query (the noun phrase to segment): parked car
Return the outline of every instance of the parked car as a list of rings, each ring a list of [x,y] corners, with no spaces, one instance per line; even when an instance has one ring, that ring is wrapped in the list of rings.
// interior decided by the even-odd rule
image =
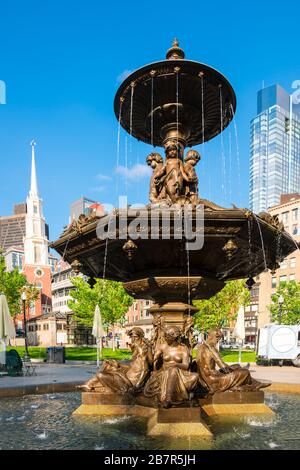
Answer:
[[[229,349],[231,349],[231,345],[227,343],[221,343],[220,345],[220,349],[224,350]]]
[[[243,349],[254,350],[255,350],[255,343],[251,343],[251,342],[249,343],[245,343],[243,347],[245,348]]]
[[[232,350],[233,349],[239,349],[239,345],[236,343],[221,343],[220,345],[220,349]]]

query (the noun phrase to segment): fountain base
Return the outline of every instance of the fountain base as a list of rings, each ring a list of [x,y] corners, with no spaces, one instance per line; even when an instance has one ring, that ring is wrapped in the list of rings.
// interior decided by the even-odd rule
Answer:
[[[191,408],[173,408],[166,410],[158,408],[151,408],[146,406],[134,405],[114,405],[108,404],[99,404],[89,405],[83,404],[72,414],[75,416],[134,416],[148,419],[147,428],[147,435],[154,436],[166,436],[170,438],[187,437],[200,437],[203,439],[212,439],[213,436],[208,427],[203,421],[201,417],[201,411],[199,407]]]
[[[203,439],[211,439],[213,435],[205,422],[205,419],[215,416],[229,415],[233,416],[240,415],[273,415],[274,413],[264,402],[264,391],[255,391],[253,392],[227,392],[217,393],[213,396],[202,399],[195,399],[193,405],[184,405],[167,409],[161,408],[154,402],[141,395],[134,397],[118,394],[103,394],[99,392],[84,392],[82,395],[82,404],[78,409],[74,411],[73,415],[78,416],[134,416],[148,419],[147,428],[147,434],[151,436],[186,437],[200,437]]]
[[[199,400],[199,403],[205,415],[209,417],[219,415],[242,415],[263,414],[270,415],[275,413],[265,404],[264,399],[265,393],[260,390],[255,391],[238,391],[218,392],[211,396]]]

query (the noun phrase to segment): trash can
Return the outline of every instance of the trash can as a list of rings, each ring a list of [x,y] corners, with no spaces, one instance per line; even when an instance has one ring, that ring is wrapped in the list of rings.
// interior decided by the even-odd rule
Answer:
[[[65,347],[49,347],[47,348],[46,359],[49,364],[50,363],[65,363]]]

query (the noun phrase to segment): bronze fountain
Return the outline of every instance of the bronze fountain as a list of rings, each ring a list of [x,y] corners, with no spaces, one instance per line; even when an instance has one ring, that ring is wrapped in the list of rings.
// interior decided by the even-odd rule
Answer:
[[[230,367],[222,361],[216,346],[221,337],[221,331],[211,332],[207,340],[198,347],[196,360],[192,361],[192,350],[197,344],[193,329],[193,315],[198,311],[191,302],[196,299],[208,299],[220,291],[228,280],[246,279],[250,289],[254,283],[253,278],[268,269],[275,270],[283,259],[296,249],[295,243],[279,221],[265,212],[257,216],[247,209],[226,209],[199,197],[197,175],[195,169],[201,158],[198,152],[192,149],[185,153],[185,149],[210,140],[223,131],[233,119],[236,108],[236,98],[233,89],[225,77],[215,70],[201,63],[185,60],[184,53],[176,40],[167,52],[166,60],[150,64],[132,73],[119,87],[114,102],[115,114],[121,126],[134,137],[153,146],[165,148],[165,159],[157,152],[150,153],[146,161],[153,171],[149,194],[150,204],[141,210],[117,209],[102,218],[96,215],[82,216],[71,224],[52,246],[71,264],[75,272],[81,272],[89,277],[92,285],[94,278],[103,278],[122,282],[126,291],[136,299],[148,299],[156,302],[150,311],[153,317],[153,334],[151,340],[145,339],[142,329],[134,328],[128,333],[131,338],[133,354],[131,364],[126,366],[114,361],[105,361],[101,369],[83,388],[83,405],[78,412],[84,414],[89,406],[96,405],[99,413],[136,413],[142,409],[157,413],[155,424],[148,429],[153,433],[177,432],[174,423],[180,423],[180,433],[209,435],[209,431],[201,420],[201,413],[221,403],[263,405],[264,395],[261,389],[269,385],[254,380],[247,369],[236,366]],[[203,238],[201,249],[189,249],[182,212],[189,206],[189,221],[194,233]],[[158,228],[153,238],[149,221],[155,215]],[[132,236],[129,227],[138,218],[139,222],[137,230],[139,236]],[[169,219],[170,236],[165,238],[162,226]],[[113,217],[116,236],[110,237],[110,224]],[[108,239],[99,237],[99,227],[106,230]],[[201,207],[202,225],[197,226],[197,215]],[[188,425],[185,432],[181,429],[183,424]]]

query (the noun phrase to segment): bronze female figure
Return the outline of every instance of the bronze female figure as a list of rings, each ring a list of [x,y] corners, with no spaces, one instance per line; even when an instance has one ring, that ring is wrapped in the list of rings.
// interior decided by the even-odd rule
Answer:
[[[186,345],[180,343],[182,332],[177,326],[170,326],[165,329],[165,342],[160,344],[156,350],[154,356],[154,371],[151,377],[144,387],[144,395],[148,397],[156,397],[162,406],[166,408],[189,401],[191,392],[194,391],[198,383],[198,374],[189,372],[190,362],[190,350]],[[162,359],[162,366],[160,369],[160,362]]]
[[[128,366],[123,365],[114,360],[104,361],[102,368],[83,386],[81,388],[87,391],[101,389],[103,392],[103,388],[118,393],[134,393],[139,391],[142,387],[148,376],[152,361],[151,345],[144,337],[144,332],[141,328],[135,327],[127,333],[131,340],[132,360],[130,365]]]

